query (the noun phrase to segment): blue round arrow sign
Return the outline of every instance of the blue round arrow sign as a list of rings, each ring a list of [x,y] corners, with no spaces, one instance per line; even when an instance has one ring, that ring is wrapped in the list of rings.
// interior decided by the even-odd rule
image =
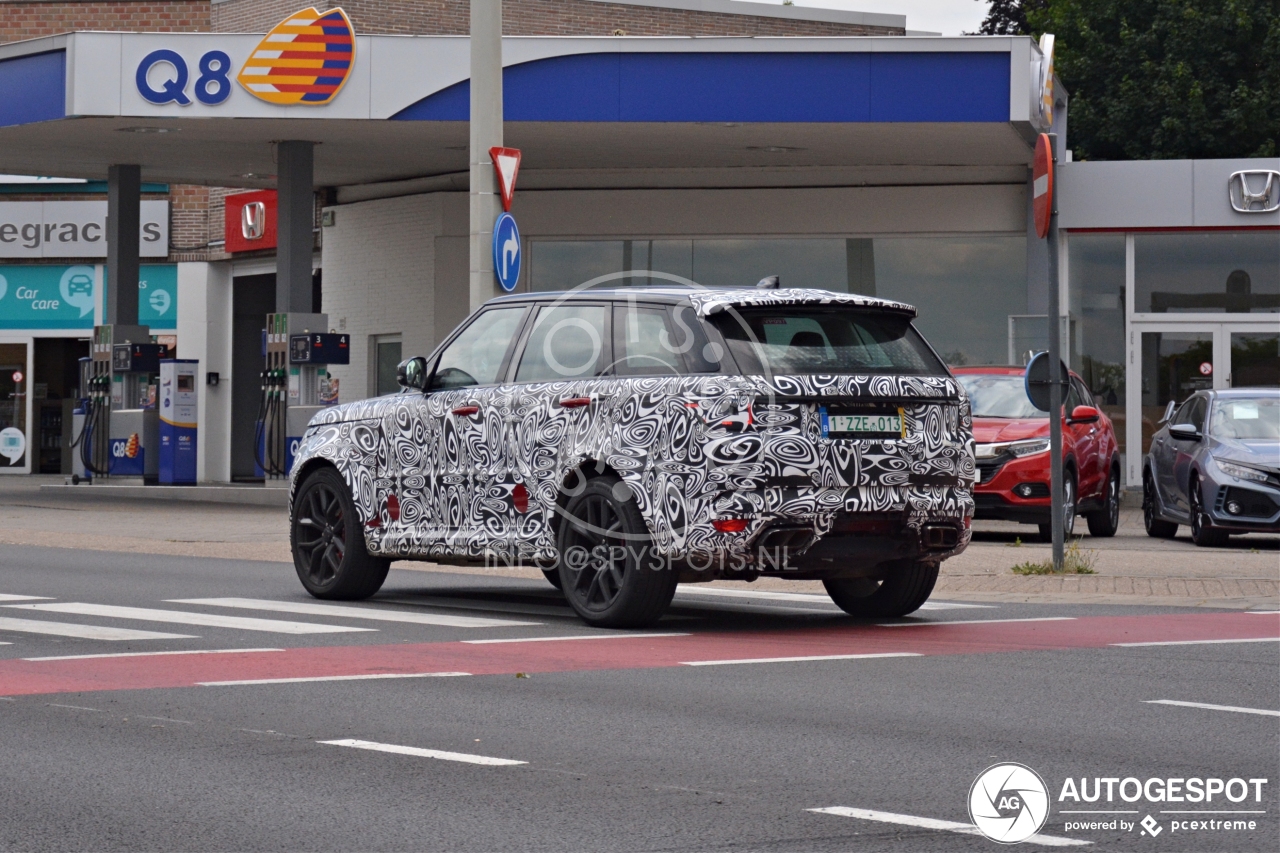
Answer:
[[[513,292],[516,288],[519,278],[521,263],[521,246],[519,232],[515,220],[510,213],[504,212],[498,217],[493,230],[493,263],[496,278],[505,292]]]

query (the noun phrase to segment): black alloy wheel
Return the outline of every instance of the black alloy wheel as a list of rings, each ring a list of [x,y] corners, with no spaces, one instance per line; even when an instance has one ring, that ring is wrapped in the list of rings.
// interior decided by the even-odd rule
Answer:
[[[1112,468],[1109,473],[1107,483],[1105,487],[1104,506],[1100,509],[1090,513],[1086,517],[1090,534],[1095,537],[1113,537],[1118,530],[1120,509],[1120,477],[1118,469]]]
[[[1145,472],[1143,480],[1143,512],[1144,526],[1148,535],[1153,538],[1172,539],[1176,536],[1178,524],[1159,518],[1156,508],[1156,499],[1153,480],[1150,472]]]
[[[594,626],[620,628],[640,627],[656,621],[671,601],[676,587],[676,573],[662,561],[656,560],[648,530],[627,486],[611,475],[589,480],[578,494],[569,500],[560,519],[558,535],[560,586],[570,604],[583,620]]]
[[[1194,544],[1203,547],[1215,547],[1227,544],[1230,536],[1227,532],[1214,528],[1211,521],[1203,509],[1202,492],[1201,484],[1198,477],[1191,475],[1188,492],[1191,526],[1191,537]]]
[[[318,598],[349,600],[368,598],[380,589],[389,570],[390,560],[369,556],[355,508],[345,481],[335,469],[326,466],[311,473],[298,489],[293,505],[293,518],[291,526],[291,543],[296,571],[300,580],[309,593]]]

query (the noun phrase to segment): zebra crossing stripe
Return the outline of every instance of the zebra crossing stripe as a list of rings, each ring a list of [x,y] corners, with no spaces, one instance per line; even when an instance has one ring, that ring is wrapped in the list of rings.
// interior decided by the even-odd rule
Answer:
[[[234,629],[296,635],[307,634],[321,634],[376,631],[377,629],[231,616],[122,606],[69,602],[42,604],[8,605],[4,607],[80,615]]]
[[[0,631],[60,636],[81,639],[116,641],[176,639],[196,639],[191,635],[185,635],[70,623],[13,618],[0,616]]]

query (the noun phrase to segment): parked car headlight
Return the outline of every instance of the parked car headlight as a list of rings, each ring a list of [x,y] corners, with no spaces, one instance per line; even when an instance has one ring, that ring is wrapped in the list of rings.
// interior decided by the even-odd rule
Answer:
[[[1225,473],[1235,478],[1245,480],[1262,483],[1268,482],[1268,476],[1265,472],[1246,466],[1227,461],[1215,460],[1218,467]]]
[[[1011,442],[981,444],[977,444],[975,448],[975,457],[980,459],[996,457],[1004,453],[1020,458],[1048,451],[1050,446],[1049,439],[1031,439]]]

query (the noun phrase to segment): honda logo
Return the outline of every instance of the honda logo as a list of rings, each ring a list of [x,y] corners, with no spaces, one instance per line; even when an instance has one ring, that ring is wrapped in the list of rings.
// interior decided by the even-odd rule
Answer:
[[[266,204],[260,200],[244,204],[241,214],[241,234],[245,240],[258,240],[264,237],[266,225]]]
[[[1229,176],[1228,184],[1229,200],[1234,211],[1241,213],[1269,213],[1280,210],[1280,172],[1272,170],[1249,170],[1235,172]]]

